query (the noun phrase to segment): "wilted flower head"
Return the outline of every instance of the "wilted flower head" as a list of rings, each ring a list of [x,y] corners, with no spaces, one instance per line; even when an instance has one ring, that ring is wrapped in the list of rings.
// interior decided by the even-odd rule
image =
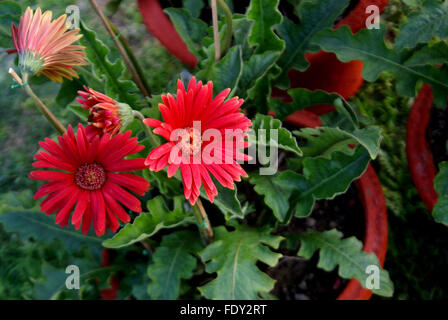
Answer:
[[[90,114],[88,120],[92,124],[86,127],[86,133],[89,140],[98,135],[101,137],[105,132],[113,136],[118,133],[121,128],[125,128],[133,119],[132,109],[126,104],[117,102],[109,97],[90,88],[84,87],[85,91],[78,91],[78,94],[82,97],[78,97],[77,100],[83,108],[89,110]]]
[[[73,66],[86,65],[84,47],[79,45],[71,45],[76,41],[83,36],[79,34],[79,29],[69,30],[65,23],[66,19],[65,14],[52,21],[52,11],[46,11],[42,14],[41,9],[37,8],[35,12],[28,7],[20,20],[18,28],[13,23],[11,26],[12,37],[15,48],[14,52],[18,52],[19,62],[19,66],[22,72],[31,75],[42,73],[53,81],[62,82],[64,77],[70,80],[78,77],[77,73]]]
[[[206,85],[192,77],[186,90],[181,80],[178,80],[176,100],[170,93],[166,96],[162,95],[163,104],[158,105],[163,118],[164,122],[154,119],[145,119],[145,124],[154,128],[153,132],[165,138],[168,142],[152,150],[148,156],[145,163],[150,166],[150,170],[159,171],[168,166],[168,176],[172,177],[180,167],[184,188],[184,195],[194,205],[200,194],[200,190],[202,183],[210,201],[213,201],[218,192],[210,174],[225,187],[234,189],[234,181],[240,181],[241,176],[247,177],[246,173],[237,161],[250,158],[237,150],[249,146],[245,139],[252,123],[242,112],[240,108],[244,100],[234,97],[225,101],[231,90],[226,89],[213,98],[213,83],[209,81]]]
[[[124,157],[140,152],[145,146],[138,145],[137,138],[130,138],[131,131],[112,137],[108,134],[104,134],[101,139],[97,136],[90,142],[86,137],[85,129],[80,123],[76,135],[70,125],[66,134],[58,137],[58,143],[48,138],[40,142],[40,146],[46,151],[40,151],[35,157],[34,167],[58,170],[42,170],[32,171],[29,176],[33,179],[49,181],[40,187],[34,198],[36,199],[47,196],[41,203],[41,210],[48,215],[56,212],[56,223],[64,227],[68,223],[70,215],[74,210],[71,221],[77,229],[82,225],[82,231],[85,235],[89,230],[92,222],[97,236],[103,235],[108,227],[114,232],[119,228],[118,220],[129,223],[130,218],[122,205],[135,212],[142,212],[140,201],[133,195],[127,191],[127,189],[139,195],[144,195],[149,187],[149,183],[143,178],[134,174],[124,172],[146,169],[143,158],[131,159],[124,159]]]

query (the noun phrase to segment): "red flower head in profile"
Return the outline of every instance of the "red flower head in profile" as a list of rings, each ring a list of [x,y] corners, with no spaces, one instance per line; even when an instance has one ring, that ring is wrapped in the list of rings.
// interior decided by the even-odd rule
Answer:
[[[126,160],[122,158],[143,150],[144,146],[138,145],[137,138],[130,138],[130,131],[112,137],[108,134],[104,134],[101,138],[96,137],[90,142],[86,137],[85,129],[80,123],[76,136],[71,126],[69,126],[67,133],[58,137],[58,143],[48,138],[40,142],[40,146],[46,151],[40,151],[35,157],[34,167],[41,168],[55,169],[59,171],[47,170],[32,171],[29,176],[33,179],[49,181],[40,187],[34,198],[36,199],[47,196],[41,203],[41,210],[48,215],[56,212],[56,223],[62,226],[67,225],[71,214],[74,209],[71,221],[78,230],[82,223],[82,231],[85,235],[89,231],[92,221],[97,236],[103,235],[108,227],[114,232],[119,228],[118,219],[125,223],[130,221],[130,217],[122,207],[122,205],[135,212],[141,212],[140,201],[125,189],[132,191],[139,195],[144,195],[150,185],[143,177],[123,172],[146,169],[143,158]]]
[[[132,109],[126,104],[117,102],[109,97],[90,88],[84,87],[85,91],[78,91],[79,97],[76,99],[84,109],[89,110],[89,114],[88,121],[92,123],[92,124],[86,127],[86,134],[89,140],[96,136],[101,137],[105,132],[113,136],[118,133],[121,128],[125,128],[133,119]]]
[[[15,50],[7,52],[17,52],[19,59],[19,66],[22,72],[31,75],[42,73],[53,81],[62,82],[64,77],[70,80],[78,77],[77,73],[73,66],[86,65],[84,47],[79,45],[73,45],[73,43],[83,36],[79,34],[79,29],[69,30],[65,23],[66,19],[65,14],[52,21],[52,11],[46,11],[42,14],[40,7],[33,14],[33,10],[28,7],[20,20],[18,27],[11,25],[11,31]]]
[[[169,141],[151,151],[145,162],[152,171],[159,171],[168,166],[168,176],[172,177],[180,167],[184,188],[184,195],[194,205],[200,194],[202,184],[211,203],[218,192],[210,174],[225,187],[234,189],[234,181],[240,181],[241,176],[247,177],[246,173],[237,161],[250,158],[237,150],[247,147],[247,132],[252,124],[250,120],[242,113],[240,108],[244,101],[235,97],[225,101],[231,90],[226,89],[213,98],[213,85],[210,81],[206,85],[192,77],[186,90],[181,80],[178,80],[176,100],[170,93],[166,96],[162,95],[163,104],[159,104],[159,109],[162,115],[164,122],[154,119],[145,119],[145,124],[154,128],[153,132]]]

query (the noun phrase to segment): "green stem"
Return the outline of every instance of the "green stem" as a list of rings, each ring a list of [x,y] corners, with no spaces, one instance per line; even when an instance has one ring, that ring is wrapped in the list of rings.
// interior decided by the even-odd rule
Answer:
[[[196,218],[199,230],[201,234],[203,240],[206,245],[210,244],[213,240],[213,231],[209,220],[201,201],[199,197],[196,203],[193,207],[193,212]]]
[[[224,55],[230,46],[232,37],[233,29],[232,23],[233,23],[232,17],[232,13],[227,5],[224,0],[217,0],[217,1],[219,5],[224,11],[224,12],[226,19],[226,30],[223,41],[223,45],[221,47],[221,57],[224,56]]]
[[[146,135],[151,145],[154,147],[158,146],[159,144],[155,136],[147,125],[143,122],[145,119],[144,115],[140,112],[136,110],[133,110],[133,115],[139,119],[140,120]]]
[[[26,73],[23,78],[23,83],[20,84],[26,83],[25,84],[24,88],[28,95],[35,101],[38,108],[52,125],[54,126],[54,128],[62,134],[66,134],[66,129],[62,124],[46,106],[37,96],[32,90],[28,83],[27,85],[28,76]]]
[[[141,80],[149,95],[150,98],[151,96],[151,92],[149,88],[149,85],[144,75],[144,74],[143,70],[137,60],[127,40],[120,32],[116,26],[111,22],[109,18],[106,17],[106,20],[109,25],[115,34],[119,35],[119,37],[118,38],[125,50],[129,58]]]

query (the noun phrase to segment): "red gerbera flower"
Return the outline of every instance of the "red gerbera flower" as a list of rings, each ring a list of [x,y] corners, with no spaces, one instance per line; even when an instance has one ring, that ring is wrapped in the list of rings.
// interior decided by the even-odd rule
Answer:
[[[163,104],[158,105],[163,118],[164,122],[154,119],[145,119],[145,124],[154,128],[153,132],[163,137],[169,141],[151,151],[145,162],[152,171],[159,171],[168,166],[168,177],[172,177],[180,167],[184,188],[184,195],[194,205],[199,196],[202,183],[208,198],[212,203],[218,192],[209,174],[213,175],[223,186],[232,189],[234,188],[234,181],[241,181],[241,176],[248,177],[237,160],[249,160],[248,156],[238,151],[239,148],[247,147],[246,134],[252,124],[250,120],[242,113],[240,108],[244,101],[235,97],[225,101],[231,89],[224,90],[213,99],[213,85],[210,81],[206,85],[192,77],[186,91],[180,79],[177,84],[177,100],[170,93],[166,96],[162,95]]]
[[[140,200],[124,189],[128,189],[139,195],[144,195],[150,185],[143,177],[123,172],[146,169],[143,158],[125,160],[124,157],[140,151],[145,147],[137,144],[137,138],[130,138],[131,131],[112,137],[108,134],[104,134],[102,138],[96,137],[90,142],[86,137],[85,129],[80,123],[76,136],[71,126],[69,126],[67,133],[58,137],[59,144],[48,138],[40,142],[40,146],[48,152],[40,151],[35,157],[34,167],[54,169],[59,171],[40,170],[31,172],[29,177],[33,179],[50,181],[40,187],[34,198],[36,199],[47,196],[41,204],[41,210],[48,215],[56,212],[56,223],[62,227],[67,225],[71,212],[75,209],[71,220],[78,230],[82,223],[82,231],[85,235],[89,231],[92,220],[95,231],[98,236],[103,235],[108,227],[114,232],[119,228],[118,219],[125,223],[130,221],[130,217],[122,207],[122,205],[135,212],[141,212]]]
[[[118,133],[121,128],[125,128],[133,120],[132,109],[126,104],[117,102],[110,97],[85,86],[84,87],[85,91],[77,91],[80,96],[76,99],[84,109],[88,109],[90,113],[88,119],[92,124],[86,127],[86,133],[89,140],[98,135],[101,137],[104,133],[108,133],[112,136]]]

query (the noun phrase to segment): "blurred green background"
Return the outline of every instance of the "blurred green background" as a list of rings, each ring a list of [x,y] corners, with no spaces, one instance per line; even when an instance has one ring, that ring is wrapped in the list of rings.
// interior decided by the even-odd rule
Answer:
[[[382,183],[387,200],[390,230],[388,253],[385,266],[395,284],[395,299],[448,299],[448,276],[446,272],[448,265],[448,230],[432,220],[422,203],[412,183],[407,166],[405,149],[406,123],[412,100],[396,95],[393,75],[384,74],[376,83],[366,83],[353,100],[365,122],[372,122],[383,127],[384,138],[380,157],[374,164]],[[48,136],[54,136],[53,129],[37,111],[21,89],[11,89],[12,81],[7,71],[9,67],[13,67],[15,57],[0,51],[0,82],[2,89],[0,100],[0,208],[13,204],[24,207],[33,206],[32,195],[40,184],[26,177],[32,169],[33,156],[38,149],[38,141]],[[32,299],[36,297],[33,286],[43,278],[43,262],[55,268],[65,267],[71,253],[66,251],[60,242],[45,245],[21,238],[16,234],[6,233],[0,224],[0,299]],[[173,57],[147,32],[134,0],[110,1],[98,0],[98,2],[129,42],[143,68],[153,94],[163,93],[170,80],[183,70],[183,65]],[[118,55],[104,28],[90,6],[89,1],[57,0],[20,0],[22,8],[39,6],[45,10],[52,10],[55,16],[65,13],[66,6],[76,4],[80,9],[81,19],[96,32],[112,51],[112,55]],[[41,77],[34,80],[33,87],[37,94],[65,124],[76,123],[77,117],[70,110],[59,108],[56,97],[60,86]],[[415,1],[403,1],[393,0],[382,17],[386,22],[391,36],[396,30],[396,26],[405,20]],[[95,297],[94,293],[85,292],[84,297]],[[116,13],[114,7],[117,3],[121,3]]]

